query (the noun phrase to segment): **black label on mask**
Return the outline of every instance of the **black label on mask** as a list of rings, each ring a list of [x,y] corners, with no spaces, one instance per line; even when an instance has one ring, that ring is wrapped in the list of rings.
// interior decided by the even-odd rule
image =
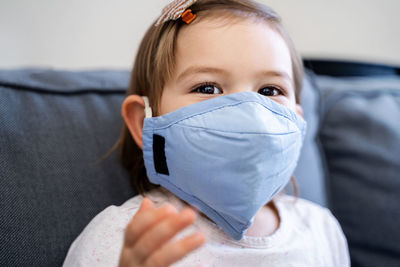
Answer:
[[[156,172],[162,174],[169,175],[169,173],[166,160],[165,151],[165,138],[162,136],[155,134],[153,134],[153,158]]]

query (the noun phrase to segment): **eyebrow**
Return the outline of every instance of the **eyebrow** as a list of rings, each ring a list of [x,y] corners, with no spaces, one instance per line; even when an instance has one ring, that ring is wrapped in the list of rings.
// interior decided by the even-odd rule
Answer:
[[[200,66],[193,66],[189,67],[181,73],[178,76],[177,80],[179,80],[186,76],[195,74],[204,73],[211,73],[224,74],[228,74],[226,73],[228,72],[223,69],[214,67]],[[275,77],[280,77],[292,82],[292,79],[287,72],[283,71],[277,71],[273,70],[271,71],[261,71],[257,74],[260,76]]]
[[[287,80],[291,82],[292,80],[292,79],[287,72],[283,71],[262,71],[259,73],[263,76],[274,77],[280,77]]]
[[[228,72],[224,70],[219,68],[214,67],[200,66],[192,66],[190,67],[189,67],[181,73],[179,75],[177,79],[178,80],[179,80],[186,76],[195,74],[204,73],[212,73],[225,74]]]

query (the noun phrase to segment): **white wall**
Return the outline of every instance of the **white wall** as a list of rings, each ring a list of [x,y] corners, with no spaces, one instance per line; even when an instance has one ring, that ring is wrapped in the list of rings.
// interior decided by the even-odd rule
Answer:
[[[168,0],[149,0],[145,1],[129,0],[0,0],[0,68],[12,68],[34,66],[73,69],[104,68],[130,68],[137,47],[146,29],[159,14]],[[299,50],[303,56],[363,60],[400,65],[400,0],[265,0],[261,1],[268,4],[280,13]]]

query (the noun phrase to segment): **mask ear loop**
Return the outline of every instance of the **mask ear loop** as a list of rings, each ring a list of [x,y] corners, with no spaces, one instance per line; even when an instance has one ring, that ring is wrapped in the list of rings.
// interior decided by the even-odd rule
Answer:
[[[149,104],[149,101],[147,96],[142,96],[143,99],[145,103],[145,118],[152,118],[152,110]]]

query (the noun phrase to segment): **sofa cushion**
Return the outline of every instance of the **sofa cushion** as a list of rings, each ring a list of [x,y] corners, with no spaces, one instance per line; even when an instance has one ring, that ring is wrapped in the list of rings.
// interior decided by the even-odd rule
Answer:
[[[308,200],[310,200],[323,206],[326,206],[326,193],[324,172],[321,160],[319,144],[316,140],[317,133],[319,126],[319,92],[313,81],[314,74],[312,72],[308,71],[303,83],[303,85],[301,101],[304,117],[307,123],[307,129],[301,153],[297,167],[295,171],[295,177],[299,188],[299,196]]]
[[[327,182],[330,189],[328,196],[328,203],[334,214],[338,219],[348,240],[352,262],[352,266],[400,266],[400,210],[399,206],[400,200],[400,78],[393,76],[382,77],[346,78],[336,78],[320,76],[316,78],[316,83],[321,91],[322,102],[321,111],[322,115],[319,135],[326,160],[327,175]]]
[[[120,114],[120,107],[127,87],[129,75],[128,71],[106,71],[66,72],[37,70],[0,71],[0,205],[2,211],[0,217],[0,266],[61,266],[68,249],[72,242],[95,215],[110,205],[119,205],[135,194],[131,188],[128,175],[120,164],[117,151],[101,161],[102,156],[112,147],[119,137],[122,121]]]

